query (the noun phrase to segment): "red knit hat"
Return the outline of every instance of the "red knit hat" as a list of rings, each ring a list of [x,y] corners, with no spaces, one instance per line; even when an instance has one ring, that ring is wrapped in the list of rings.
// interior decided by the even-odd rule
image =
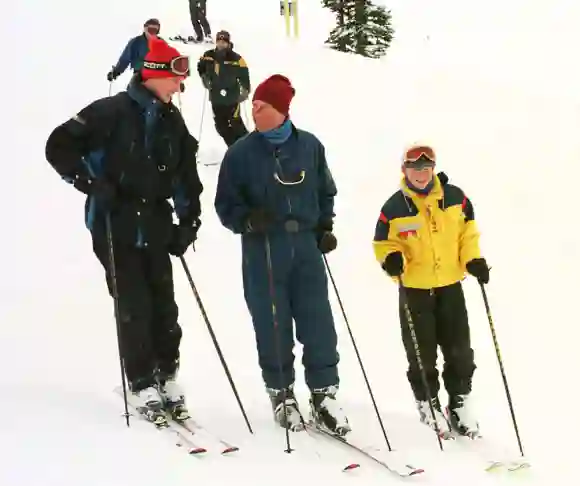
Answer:
[[[170,64],[173,59],[183,56],[175,48],[169,45],[162,39],[155,37],[151,37],[149,40],[149,50],[144,59],[144,64],[141,70],[141,75],[143,80],[155,78],[166,78],[180,76],[170,69]]]
[[[295,90],[288,78],[279,74],[271,76],[257,86],[253,97],[253,101],[259,100],[269,104],[275,109],[283,115],[288,116],[290,104],[295,94]]]

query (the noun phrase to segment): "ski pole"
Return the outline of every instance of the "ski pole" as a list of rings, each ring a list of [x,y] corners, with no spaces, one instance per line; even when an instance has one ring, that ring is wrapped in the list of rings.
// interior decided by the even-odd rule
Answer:
[[[206,88],[203,96],[202,109],[201,117],[199,129],[198,141],[198,145],[200,145],[201,144],[201,140],[203,127],[204,118],[206,109],[208,94],[208,90]]]
[[[106,229],[108,246],[109,260],[109,267],[111,286],[114,302],[114,313],[116,322],[119,357],[124,402],[126,422],[128,427],[130,426],[127,396],[127,390],[126,379],[124,371],[124,364],[121,349],[121,328],[120,323],[119,300],[117,283],[112,231],[110,212],[106,217]]]
[[[521,456],[524,457],[524,451],[517,424],[515,413],[504,367],[500,352],[500,349],[493,322],[490,308],[487,296],[483,282],[479,282],[488,319],[493,342],[499,366],[508,403],[513,424]]]
[[[278,317],[277,313],[276,298],[274,285],[273,272],[270,243],[268,235],[265,235],[265,242],[268,278],[270,296],[272,307],[272,314],[274,329],[275,351],[277,356],[279,377],[280,383],[283,384],[283,375],[281,353],[280,334]],[[282,390],[283,396],[283,412],[286,423],[285,432],[287,448],[285,450],[286,453],[291,453],[293,450],[290,444],[290,437],[288,424],[287,403],[286,405],[287,393],[287,389],[285,386]]]
[[[323,254],[324,263],[335,292],[349,335],[362,372],[365,383],[374,408],[375,413],[378,421],[385,441],[389,451],[392,451],[392,449],[377,405],[363,362],[351,328],[336,284],[329,266],[326,256]]]
[[[412,316],[409,307],[405,288],[404,287],[401,279],[399,276],[399,289],[407,324],[413,344],[417,365],[420,371],[421,378],[425,393],[428,401],[431,414],[435,423],[436,433],[440,450],[444,451],[442,440],[439,432],[439,425],[436,417],[431,394],[428,383],[425,369],[423,365],[418,341]]]
[[[210,322],[204,307],[200,296],[197,290],[184,257],[180,255],[180,260],[200,310],[216,350],[219,358],[236,399],[250,433],[253,434],[253,431],[240,397],[225,359],[220,347],[216,336]]]

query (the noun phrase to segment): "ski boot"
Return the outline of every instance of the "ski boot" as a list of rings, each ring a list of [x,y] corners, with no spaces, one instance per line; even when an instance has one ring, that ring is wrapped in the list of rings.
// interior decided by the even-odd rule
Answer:
[[[452,429],[461,435],[474,439],[480,438],[481,436],[478,423],[474,417],[470,406],[469,405],[469,395],[458,395],[450,397],[449,403],[446,409],[447,416]]]
[[[416,401],[420,417],[421,422],[428,426],[438,434],[440,438],[447,440],[454,438],[448,422],[444,414],[442,412],[439,400],[436,396],[432,401],[433,411],[435,416],[434,418],[427,400],[420,401]]]
[[[267,388],[267,391],[271,401],[275,422],[283,428],[287,428],[291,431],[295,432],[304,430],[304,420],[299,410],[292,386],[281,390]]]
[[[173,419],[179,422],[183,422],[191,417],[186,407],[184,394],[180,386],[176,382],[174,378],[165,380],[159,384],[159,392],[163,400],[165,409]]]
[[[151,386],[133,393],[138,402],[136,408],[140,414],[144,415],[144,418],[153,423],[156,427],[161,428],[166,427],[168,423],[167,417],[163,407],[163,401],[158,391],[155,387]]]
[[[324,429],[333,434],[343,437],[351,430],[348,420],[336,399],[336,394],[338,390],[337,385],[319,389],[313,389],[311,393],[311,397],[309,401],[312,419],[317,426]]]

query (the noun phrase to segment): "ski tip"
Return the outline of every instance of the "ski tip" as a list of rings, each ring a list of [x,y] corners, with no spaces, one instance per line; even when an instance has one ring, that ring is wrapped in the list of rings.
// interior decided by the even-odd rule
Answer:
[[[407,475],[411,476],[421,474],[425,472],[424,469],[418,468],[413,468],[413,470]]]
[[[198,448],[190,448],[188,452],[189,452],[190,455],[195,455],[205,453],[208,451],[206,449],[201,447],[196,447]]]
[[[348,471],[359,468],[360,466],[360,464],[356,463],[351,463],[343,468],[343,471]]]
[[[234,452],[239,451],[239,448],[235,446],[231,446],[224,449],[221,453],[221,454],[225,455]]]

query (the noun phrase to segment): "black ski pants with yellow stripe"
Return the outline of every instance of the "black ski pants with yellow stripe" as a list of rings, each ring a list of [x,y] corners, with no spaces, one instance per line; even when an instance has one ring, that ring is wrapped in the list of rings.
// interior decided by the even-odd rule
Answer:
[[[214,117],[215,126],[218,133],[221,136],[228,147],[232,145],[240,138],[249,133],[243,121],[241,114],[241,105],[237,103],[233,105],[221,105],[213,103],[212,106]]]
[[[428,290],[407,288],[400,295],[400,317],[402,337],[409,365],[407,375],[416,400],[427,400],[426,394],[417,360],[417,354],[410,330],[409,323],[404,307],[405,299],[408,304],[418,344],[418,349],[426,375],[431,398],[437,397],[440,387],[437,366],[438,347],[441,348],[444,361],[442,379],[449,397],[471,393],[472,379],[475,370],[474,355],[470,342],[470,331],[465,300],[461,282],[447,286]]]

